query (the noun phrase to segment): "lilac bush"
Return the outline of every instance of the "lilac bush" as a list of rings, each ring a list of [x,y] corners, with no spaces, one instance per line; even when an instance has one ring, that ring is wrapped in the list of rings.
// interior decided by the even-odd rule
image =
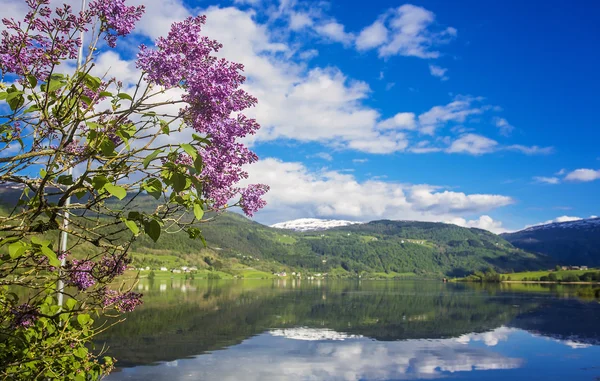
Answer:
[[[243,138],[256,133],[260,126],[257,121],[244,115],[245,110],[256,105],[258,100],[242,89],[244,66],[216,56],[222,44],[203,35],[205,16],[191,17],[173,24],[168,35],[157,39],[153,46],[141,46],[135,62],[141,74],[138,82],[124,83],[108,74],[93,76],[98,51],[115,48],[117,42],[131,34],[144,12],[144,7],[127,5],[126,0],[105,1],[93,0],[85,10],[74,11],[68,4],[52,9],[49,0],[25,0],[29,10],[22,20],[2,19],[5,29],[0,36],[0,182],[22,190],[20,202],[7,216],[0,216],[0,335],[7,338],[0,342],[0,376],[11,379],[36,379],[40,374],[49,379],[97,379],[112,370],[112,360],[87,349],[95,333],[93,316],[113,316],[132,311],[142,303],[142,295],[132,291],[132,282],[116,282],[131,262],[129,248],[137,236],[145,234],[155,241],[165,234],[184,231],[192,238],[202,238],[198,226],[206,212],[219,213],[230,207],[238,207],[250,217],[266,204],[263,198],[269,187],[263,184],[239,185],[249,179],[244,167],[257,161],[259,157],[241,142]],[[147,195],[157,199],[155,210],[142,209],[136,200]],[[80,66],[72,67],[81,46],[84,53]],[[20,294],[10,292],[8,287],[26,289]],[[62,233],[68,233],[69,241],[62,241]],[[79,38],[85,33],[85,45]]]

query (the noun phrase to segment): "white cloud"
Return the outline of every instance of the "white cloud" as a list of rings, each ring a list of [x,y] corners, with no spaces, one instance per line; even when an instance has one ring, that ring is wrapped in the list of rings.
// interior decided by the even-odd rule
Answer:
[[[321,25],[319,25],[314,28],[317,33],[323,37],[327,39],[332,41],[339,42],[346,45],[351,43],[354,39],[354,36],[350,33],[346,33],[344,25],[341,24],[336,21],[329,21]]]
[[[258,106],[247,113],[260,121],[262,128],[258,134],[249,138],[248,143],[288,139],[304,142],[318,142],[332,147],[381,154],[406,151],[413,136],[397,131],[404,130],[433,135],[437,129],[449,123],[463,123],[468,117],[483,113],[487,106],[477,105],[483,98],[459,96],[447,105],[436,106],[418,116],[411,112],[400,112],[384,121],[376,109],[365,104],[372,92],[367,82],[353,80],[334,67],[308,69],[305,63],[289,59],[296,56],[305,60],[319,53],[314,49],[298,53],[298,48],[282,42],[267,25],[256,22],[256,10],[243,11],[233,7],[224,8],[210,7],[199,12],[207,14],[207,24],[202,31],[209,37],[217,37],[223,44],[220,55],[244,64],[247,77],[246,89],[260,100]],[[146,3],[146,12],[136,31],[151,38],[166,34],[172,22],[190,15],[191,11],[178,0],[168,1]],[[389,13],[387,22],[407,34],[423,35],[421,20],[428,19],[427,11],[415,6],[403,6]],[[126,61],[114,52],[100,53],[95,73],[102,74],[107,70],[125,82],[134,83],[139,74],[132,61]],[[342,40],[348,40],[350,35],[344,32],[343,26],[335,21],[319,22],[323,32]],[[318,19],[319,13],[309,10],[296,16],[295,26],[299,27],[309,19]],[[417,153],[438,152],[449,147],[415,145],[408,151]],[[512,149],[528,153],[537,147],[513,146]],[[289,1],[280,8],[289,9],[294,3]],[[481,148],[475,146],[462,151],[474,152]],[[449,151],[456,151],[460,148],[456,145]],[[142,0],[132,1],[141,4]]]
[[[388,31],[382,21],[378,20],[371,25],[363,29],[358,36],[356,40],[356,46],[358,50],[365,50],[380,46],[388,39]]]
[[[566,175],[565,180],[569,181],[580,182],[588,182],[600,179],[600,170],[586,169],[576,169]]]
[[[562,169],[555,173],[555,175],[560,176],[564,175],[566,173],[566,169],[562,168],[564,169]]]
[[[468,133],[470,134],[465,134],[453,141],[451,145],[445,151],[449,153],[465,153],[475,155],[480,155],[496,151],[498,147],[498,142],[480,135]]]
[[[508,136],[511,134],[515,127],[508,123],[506,119],[498,117],[497,116],[494,120],[496,127],[498,128],[501,135]]]
[[[560,183],[560,179],[557,177],[548,177],[540,176],[536,176],[532,178],[534,179],[533,180],[540,183],[553,184],[558,184]]]
[[[435,65],[431,64],[429,64],[429,68],[431,76],[437,77],[444,81],[449,79],[446,75],[446,73],[448,69]]]
[[[307,27],[311,27],[314,23],[314,22],[311,16],[305,13],[301,12],[291,12],[289,18],[290,16],[289,25],[290,29],[295,31],[300,30]]]
[[[440,56],[440,52],[432,49],[433,46],[446,43],[456,35],[456,29],[450,28],[440,32],[434,30],[435,15],[424,8],[409,4],[405,4],[395,9],[390,10],[379,18],[386,21],[389,32],[389,37],[384,40],[371,39],[371,43],[363,46],[378,47],[379,56],[383,57],[387,57],[395,55],[412,56],[423,58],[436,58]],[[374,26],[372,25],[362,30],[367,33]]]
[[[266,195],[267,207],[257,214],[257,219],[269,224],[304,217],[338,218],[362,221],[383,218],[434,221],[448,221],[458,217],[480,213],[511,204],[515,201],[508,196],[489,194],[468,194],[446,190],[432,185],[415,185],[372,180],[359,181],[351,174],[327,170],[311,172],[300,162],[285,162],[272,158],[262,160],[248,168],[252,182],[268,183],[272,190]]]
[[[365,159],[353,159],[352,161],[355,163],[364,163],[368,162],[368,159],[364,158]]]
[[[459,217],[446,221],[448,223],[454,224],[459,226],[471,228],[477,228],[487,230],[497,234],[503,233],[509,231],[503,227],[503,222],[495,220],[491,217],[487,215],[481,215],[478,219],[474,220],[468,220]]]
[[[455,100],[444,106],[434,106],[428,111],[420,115],[418,119],[420,124],[420,131],[425,134],[433,135],[437,129],[449,122],[463,123],[469,116],[481,114],[484,112],[483,107],[478,107],[473,104],[482,99],[480,98],[469,97],[463,96],[455,97]]]
[[[397,114],[393,117],[382,121],[377,125],[381,129],[398,129],[415,130],[416,126],[415,114],[410,112],[402,112]]]

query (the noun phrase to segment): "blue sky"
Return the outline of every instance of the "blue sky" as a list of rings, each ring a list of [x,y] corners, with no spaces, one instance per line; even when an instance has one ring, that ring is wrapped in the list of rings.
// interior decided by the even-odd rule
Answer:
[[[249,169],[250,181],[270,184],[267,207],[256,215],[258,222],[273,223],[303,217],[334,218],[362,221],[385,218],[451,222],[501,232],[551,220],[600,215],[597,198],[600,188],[600,133],[597,113],[600,51],[600,4],[592,2],[545,1],[413,1],[409,3],[377,0],[367,2],[333,0],[329,1],[259,0],[205,1],[170,0],[146,3],[147,13],[137,27],[137,41],[147,42],[167,33],[170,23],[191,15],[207,14],[206,35],[223,43],[222,56],[246,65],[246,89],[258,98],[260,104],[248,113],[262,124],[261,132],[247,140],[262,159]],[[100,53],[97,72],[108,69],[125,81],[136,82],[135,45],[121,44],[120,51]],[[17,12],[16,0],[0,0],[7,13]]]

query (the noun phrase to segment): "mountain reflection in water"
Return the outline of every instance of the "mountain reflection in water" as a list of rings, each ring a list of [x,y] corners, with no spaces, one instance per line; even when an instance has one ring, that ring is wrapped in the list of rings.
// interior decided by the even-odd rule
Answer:
[[[144,306],[129,316],[126,322],[115,327],[97,340],[110,346],[109,354],[117,358],[119,368],[107,380],[337,380],[429,379],[449,376],[454,379],[528,379],[593,380],[600,375],[600,323],[600,303],[568,298],[573,288],[557,288],[481,287],[420,281],[382,282],[277,282],[265,281],[215,282],[199,281],[186,283],[177,281],[157,282],[138,285],[146,293]]]

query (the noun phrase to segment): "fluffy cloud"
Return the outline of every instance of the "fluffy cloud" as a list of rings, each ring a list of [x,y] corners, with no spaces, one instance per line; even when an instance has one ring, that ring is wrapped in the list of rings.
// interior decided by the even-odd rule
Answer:
[[[473,228],[477,228],[487,230],[497,234],[503,233],[509,231],[503,227],[503,222],[495,220],[491,217],[487,215],[481,215],[478,219],[474,220],[467,220],[463,218],[455,218],[445,222],[449,223],[464,227]]]
[[[449,122],[464,123],[469,116],[481,114],[486,110],[484,108],[475,104],[483,99],[480,98],[460,96],[455,98],[455,100],[444,106],[435,106],[419,116],[420,131],[424,134],[433,135],[437,129]]]
[[[600,170],[586,169],[576,169],[566,175],[565,180],[569,181],[580,182],[588,182],[600,179]]]
[[[373,48],[382,45],[388,38],[388,31],[383,22],[378,20],[371,25],[363,29],[358,36],[356,40],[356,46],[358,50],[365,50]]]
[[[345,32],[345,26],[335,21],[330,21],[320,25],[316,26],[315,30],[318,34],[327,39],[335,42],[339,42],[345,44],[350,44],[354,40],[354,36],[350,33]]]
[[[252,182],[261,182],[271,185],[271,190],[266,197],[268,206],[256,216],[258,220],[269,224],[302,217],[340,218],[361,221],[382,218],[433,221],[450,221],[463,216],[480,213],[511,204],[515,201],[508,196],[488,194],[469,194],[445,190],[439,187],[428,185],[415,185],[387,182],[373,179],[360,182],[353,175],[336,171],[323,170],[311,172],[302,163],[285,162],[270,157],[248,167]]]
[[[429,66],[430,74],[435,77],[437,77],[444,81],[449,79],[446,75],[447,69],[436,65],[430,64]]]
[[[477,134],[465,134],[453,141],[449,148],[445,152],[452,153],[465,153],[475,155],[480,155],[496,151],[499,143],[496,141]]]
[[[356,43],[358,49],[362,50],[378,48],[379,57],[387,57],[397,55],[424,58],[436,58],[440,56],[440,52],[431,48],[434,46],[446,43],[457,34],[456,29],[450,28],[440,31],[435,28],[435,15],[427,9],[409,4],[405,4],[397,8],[389,10],[379,17],[377,21],[361,31]]]

